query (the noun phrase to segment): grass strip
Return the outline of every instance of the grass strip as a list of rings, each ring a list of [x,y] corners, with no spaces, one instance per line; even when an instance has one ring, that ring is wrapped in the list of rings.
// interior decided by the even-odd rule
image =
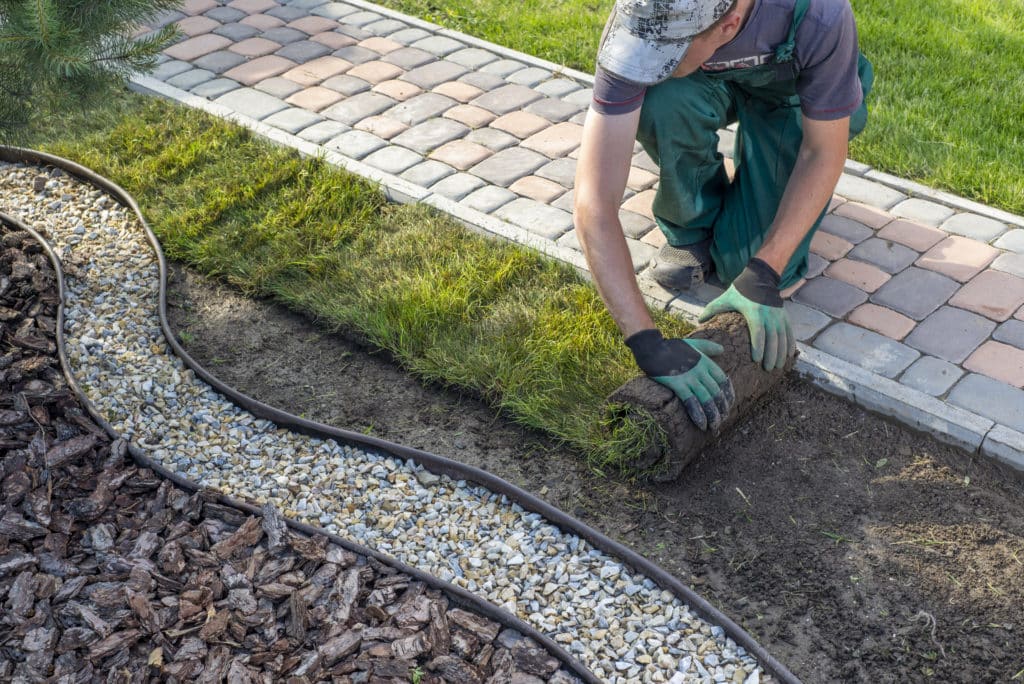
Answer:
[[[479,236],[428,207],[389,204],[377,187],[346,172],[259,139],[244,128],[165,101],[125,93],[88,117],[72,113],[57,114],[34,129],[27,144],[74,160],[119,183],[136,197],[168,255],[256,296],[266,296],[313,317],[326,327],[387,351],[415,376],[478,395],[523,425],[546,432],[585,455],[595,468],[621,468],[663,436],[651,420],[622,421],[605,403],[605,397],[638,371],[593,286],[568,266],[520,246]],[[686,334],[687,324],[661,313],[655,318],[667,334]]]

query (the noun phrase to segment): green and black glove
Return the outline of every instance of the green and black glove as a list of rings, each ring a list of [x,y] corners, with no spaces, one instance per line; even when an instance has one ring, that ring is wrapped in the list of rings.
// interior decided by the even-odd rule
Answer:
[[[747,323],[751,340],[752,360],[761,363],[766,371],[784,367],[787,357],[795,352],[795,338],[786,314],[779,290],[780,276],[763,260],[754,257],[723,294],[709,303],[699,318],[701,323],[722,312],[735,311],[743,315]]]
[[[727,375],[708,357],[720,354],[724,351],[721,345],[709,340],[695,339],[666,339],[656,328],[638,332],[626,339],[625,343],[632,351],[638,365],[648,377],[672,390],[680,399],[693,423],[700,429],[717,431],[735,400],[733,387]]]

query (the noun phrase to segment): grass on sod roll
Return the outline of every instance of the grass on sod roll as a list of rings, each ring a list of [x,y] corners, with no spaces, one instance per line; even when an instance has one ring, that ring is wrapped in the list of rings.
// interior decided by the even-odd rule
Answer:
[[[417,377],[476,393],[524,425],[547,432],[584,454],[596,469],[616,469],[664,436],[652,421],[613,420],[604,398],[638,371],[593,286],[566,265],[519,246],[479,236],[425,206],[389,204],[377,188],[351,174],[256,138],[243,128],[161,100],[128,94],[89,116],[54,115],[24,143],[72,159],[114,180],[135,196],[169,256],[233,284],[252,295],[269,296],[349,336],[388,351]],[[691,329],[681,321],[660,313],[655,319],[666,334],[683,335]]]
[[[875,65],[876,81],[869,102],[869,126],[851,145],[850,157],[876,168],[1016,213],[1024,215],[1024,98],[1019,97],[1024,88],[1024,0],[931,0],[851,0],[857,21],[861,47]],[[614,0],[524,0],[512,3],[502,0],[380,0],[381,4],[559,64],[592,73],[598,42]]]

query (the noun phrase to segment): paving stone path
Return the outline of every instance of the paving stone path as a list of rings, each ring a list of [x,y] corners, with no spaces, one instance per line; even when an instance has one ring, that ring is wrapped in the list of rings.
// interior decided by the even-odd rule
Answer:
[[[571,215],[577,150],[591,94],[592,77],[361,1],[291,0],[186,0],[182,12],[167,13],[153,27],[176,22],[184,34],[150,77],[135,79],[143,87],[241,121],[278,140],[333,161],[381,182],[396,200],[428,202],[471,226],[528,244],[586,270]],[[881,173],[849,161],[830,210],[813,242],[809,278],[787,292],[786,305],[803,351],[800,369],[823,386],[943,438],[1024,469],[1024,219]],[[688,297],[675,297],[654,284],[644,270],[665,239],[652,221],[651,204],[658,179],[656,165],[637,147],[621,212],[623,228],[643,290],[650,301],[689,316],[721,290],[709,284]],[[731,152],[733,132],[725,129],[720,135],[723,154]]]

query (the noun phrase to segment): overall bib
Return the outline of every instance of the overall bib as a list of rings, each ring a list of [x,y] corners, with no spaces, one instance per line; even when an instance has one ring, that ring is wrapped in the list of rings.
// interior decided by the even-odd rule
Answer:
[[[720,280],[726,285],[737,277],[764,241],[796,162],[802,138],[801,112],[796,87],[798,69],[793,57],[796,32],[808,8],[808,0],[797,0],[787,40],[776,48],[772,64],[714,72],[700,71],[682,78],[672,78],[648,89],[641,111],[637,139],[660,169],[660,183],[652,206],[655,219],[670,245],[680,247],[712,238],[711,255]],[[781,275],[781,290],[792,285],[805,275],[810,242],[827,210],[827,203]],[[737,170],[730,184],[718,146],[718,130],[738,120],[734,157]],[[873,82],[873,69],[862,53],[857,67],[865,97]],[[864,102],[850,118],[850,139],[864,128],[867,115]]]

